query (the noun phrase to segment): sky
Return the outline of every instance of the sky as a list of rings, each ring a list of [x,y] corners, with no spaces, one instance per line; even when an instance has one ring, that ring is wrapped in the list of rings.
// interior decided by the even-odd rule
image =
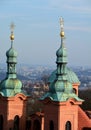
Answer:
[[[65,45],[67,49],[68,57],[68,65],[77,66],[91,66],[91,0],[0,0],[0,63],[6,63],[6,54],[5,56],[6,51],[10,48],[11,44],[10,38],[10,25],[13,21],[15,25],[14,33],[15,37],[14,43],[14,47],[18,52],[18,64],[25,63],[25,64],[42,65],[55,65],[56,59],[56,52],[58,48],[59,48],[61,43],[60,35],[60,17],[63,17],[64,21],[65,39]]]

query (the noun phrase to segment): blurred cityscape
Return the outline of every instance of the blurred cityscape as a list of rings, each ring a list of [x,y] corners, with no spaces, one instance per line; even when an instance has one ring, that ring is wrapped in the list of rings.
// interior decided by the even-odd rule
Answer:
[[[27,94],[28,94],[34,97],[39,97],[47,91],[48,91],[48,79],[50,75],[56,68],[57,67],[52,66],[48,66],[36,65],[27,65],[21,64],[23,65],[18,65],[17,68],[17,72],[18,78],[22,81],[23,85],[23,88],[21,88],[27,92]],[[83,90],[90,89],[91,87],[91,68],[89,67],[68,67],[70,68],[76,73],[81,83],[79,87],[79,90]],[[1,66],[0,71],[0,80],[4,79],[6,76],[6,71],[7,73],[6,66],[2,64],[0,66]]]

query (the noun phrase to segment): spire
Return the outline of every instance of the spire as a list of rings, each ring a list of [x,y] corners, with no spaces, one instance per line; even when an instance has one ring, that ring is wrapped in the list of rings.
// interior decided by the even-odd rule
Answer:
[[[50,99],[54,101],[58,101],[63,102],[61,101],[66,101],[70,98],[73,98],[77,100],[78,101],[82,101],[74,92],[73,94],[73,89],[72,84],[67,78],[67,66],[66,68],[67,60],[67,51],[65,46],[64,45],[64,41],[65,37],[64,32],[64,22],[62,17],[60,20],[61,30],[60,34],[61,38],[61,45],[59,49],[57,50],[56,55],[57,57],[56,61],[57,67],[56,76],[52,83],[49,86],[49,92],[48,92],[40,99],[43,100],[49,97]]]
[[[11,33],[10,37],[11,43],[11,48],[6,52],[7,60],[7,76],[11,78],[16,78],[17,77],[16,74],[16,70],[17,56],[17,52],[15,50],[13,46],[14,36],[14,27],[15,27],[13,23],[12,23],[10,27],[11,29]]]
[[[12,22],[11,27],[11,36],[10,34],[11,45],[10,49],[6,52],[7,60],[7,74],[5,79],[1,81],[0,86],[0,94],[1,94],[6,97],[9,97],[14,96],[18,93],[23,93],[21,89],[22,87],[22,83],[17,77],[16,71],[17,57],[17,53],[13,46],[14,36],[14,25]]]
[[[11,49],[13,47],[14,35],[13,31],[14,33],[14,27],[15,27],[14,23],[11,23],[10,27],[11,31],[10,39],[11,41]]]
[[[58,49],[56,53],[57,57],[56,64],[57,62],[57,77],[63,80],[66,80],[66,71],[67,57],[67,51],[64,45],[64,37],[65,39],[64,30],[64,22],[62,16],[60,20],[61,30],[60,34],[61,38],[61,45],[59,49]]]

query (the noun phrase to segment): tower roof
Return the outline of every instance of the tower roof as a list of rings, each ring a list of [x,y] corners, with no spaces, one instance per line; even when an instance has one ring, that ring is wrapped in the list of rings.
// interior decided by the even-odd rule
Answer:
[[[13,57],[11,58],[16,57],[17,57],[17,52],[14,48],[13,46],[14,36],[13,29],[14,31],[14,24],[12,22],[11,27],[11,33],[10,37],[11,43],[11,47],[6,53],[7,58],[8,57]]]
[[[9,97],[14,96],[18,93],[21,93],[22,82],[18,79],[17,78],[13,79],[9,78],[5,78],[7,79],[2,80],[0,84],[0,94],[1,92],[2,96]]]
[[[51,79],[50,82],[51,82],[49,86],[49,92],[46,93],[41,99],[41,100],[45,100],[44,99],[49,97],[50,99],[54,101],[58,101],[63,102],[61,101],[66,101],[70,98],[73,98],[77,100],[78,101],[83,101],[73,92],[73,88],[72,84],[74,81],[77,82],[75,81],[76,79],[78,83],[79,81],[76,76],[75,73],[74,73],[70,70],[68,69],[66,65],[67,63],[67,50],[64,44],[65,35],[64,34],[64,22],[62,18],[61,19],[61,30],[60,34],[61,38],[61,45],[59,49],[58,49],[56,53],[57,59],[56,61],[57,67],[56,71],[54,71],[50,78]],[[73,76],[73,78],[70,78],[70,76]]]
[[[11,24],[11,34],[10,38],[11,42],[11,46],[9,50],[6,52],[7,60],[7,74],[5,79],[1,81],[0,86],[0,92],[3,96],[8,97],[14,96],[18,93],[22,93],[22,89],[21,91],[22,87],[22,82],[17,78],[16,69],[17,57],[17,53],[14,48],[13,46],[14,36],[13,32],[14,26],[15,25]]]
[[[75,71],[74,73],[70,68],[67,67],[67,79],[70,83],[74,84],[75,83],[79,83],[80,85],[80,82],[76,74],[75,75]],[[57,69],[53,71],[50,76],[48,81],[50,84],[53,83],[56,78]]]
[[[6,55],[7,57],[17,57],[17,51],[14,49],[14,47],[11,45],[11,48],[6,52]],[[12,43],[11,43],[12,44]]]

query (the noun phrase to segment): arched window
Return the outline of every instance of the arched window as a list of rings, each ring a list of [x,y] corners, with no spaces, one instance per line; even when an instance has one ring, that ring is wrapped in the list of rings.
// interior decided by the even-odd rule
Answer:
[[[67,121],[65,126],[65,130],[71,130],[71,122],[69,121]]]
[[[33,130],[41,130],[41,126],[39,120],[34,120],[33,126]]]
[[[3,117],[4,116],[0,115],[0,130],[3,130]]]
[[[54,124],[52,120],[50,121],[50,125],[49,128],[50,126],[50,130],[54,130]]]
[[[17,114],[14,119],[14,123],[13,130],[19,130],[19,116]]]

